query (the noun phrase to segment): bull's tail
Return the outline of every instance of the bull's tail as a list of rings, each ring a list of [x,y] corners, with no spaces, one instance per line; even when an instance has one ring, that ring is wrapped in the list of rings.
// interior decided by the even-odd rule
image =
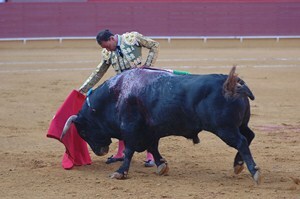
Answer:
[[[77,115],[73,115],[69,117],[65,124],[61,135],[60,140],[62,140],[65,135],[70,128],[72,123],[73,123],[73,122],[77,117]]]
[[[253,94],[244,81],[240,79],[236,73],[235,74],[236,66],[233,66],[226,80],[223,85],[223,89],[224,95],[226,98],[233,97],[233,98],[241,96],[246,96],[250,98],[252,100],[256,99],[255,98]]]

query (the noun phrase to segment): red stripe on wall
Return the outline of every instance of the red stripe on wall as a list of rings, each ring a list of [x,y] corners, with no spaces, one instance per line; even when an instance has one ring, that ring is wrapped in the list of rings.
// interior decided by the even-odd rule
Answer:
[[[171,3],[165,2],[145,2],[135,3],[121,2],[117,3],[107,2],[95,2],[91,3],[8,3],[0,4],[0,38],[39,37],[89,36],[95,36],[99,30],[106,28],[110,29],[115,33],[121,33],[134,30],[150,36],[271,36],[300,35],[300,3],[221,3],[207,2],[203,3],[195,2],[186,3],[176,2]]]
[[[239,3],[254,3],[252,2],[259,3],[263,3],[267,2],[272,3],[284,2],[285,3],[296,2],[300,2],[300,0],[142,0],[144,1],[138,0],[86,0],[89,2],[134,2],[138,3],[151,2],[166,2],[171,3],[175,2],[188,3],[192,2],[203,3],[221,3],[219,2],[226,3],[234,3],[232,2]]]

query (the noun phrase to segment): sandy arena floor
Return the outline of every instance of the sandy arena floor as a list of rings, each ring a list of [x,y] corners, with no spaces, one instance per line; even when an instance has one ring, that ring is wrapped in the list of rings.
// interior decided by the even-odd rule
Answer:
[[[120,181],[109,179],[108,175],[117,169],[121,163],[105,165],[106,158],[116,152],[117,140],[114,140],[108,155],[104,157],[97,157],[91,152],[93,163],[87,166],[76,167],[71,170],[62,169],[61,160],[64,149],[63,145],[54,139],[46,138],[46,133],[53,115],[72,89],[78,89],[100,61],[100,50],[94,42],[85,41],[47,42],[29,42],[25,45],[21,42],[0,42],[0,80],[1,84],[0,113],[0,198],[125,198],[268,198],[272,199],[281,198],[293,199],[300,198],[300,45],[293,42],[283,43],[272,41],[240,42],[217,41],[205,43],[198,41],[174,41],[170,44],[163,40],[156,67],[184,70],[199,74],[214,73],[228,73],[233,63],[238,65],[237,72],[247,83],[256,97],[256,101],[251,101],[252,111],[250,126],[256,134],[250,148],[256,162],[262,170],[263,182],[258,187],[254,184],[247,169],[239,175],[234,175],[232,165],[236,150],[227,146],[215,136],[207,132],[200,132],[201,144],[195,145],[181,137],[169,137],[161,139],[160,150],[169,163],[170,171],[168,176],[157,176],[154,168],[146,168],[142,165],[146,153],[136,153],[132,162],[128,180]],[[114,75],[113,69],[109,69],[102,81]]]

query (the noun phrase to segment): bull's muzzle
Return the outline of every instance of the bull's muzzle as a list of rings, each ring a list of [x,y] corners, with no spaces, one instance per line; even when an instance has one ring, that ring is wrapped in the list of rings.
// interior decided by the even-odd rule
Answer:
[[[104,146],[106,147],[100,147],[100,150],[94,151],[97,156],[103,156],[107,154],[109,150],[109,146]]]

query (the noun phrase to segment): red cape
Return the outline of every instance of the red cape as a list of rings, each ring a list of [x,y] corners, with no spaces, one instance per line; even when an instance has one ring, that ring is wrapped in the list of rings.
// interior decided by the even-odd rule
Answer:
[[[61,106],[56,113],[51,122],[48,130],[47,137],[56,139],[63,143],[66,149],[66,150],[63,156],[62,165],[63,169],[71,169],[75,165],[84,165],[91,164],[91,158],[88,149],[87,144],[79,135],[74,125],[70,125],[72,126],[64,137],[62,141],[60,139],[65,123],[70,116],[78,113],[82,106],[85,100],[85,97],[86,96],[75,90],[73,90],[69,95]]]

